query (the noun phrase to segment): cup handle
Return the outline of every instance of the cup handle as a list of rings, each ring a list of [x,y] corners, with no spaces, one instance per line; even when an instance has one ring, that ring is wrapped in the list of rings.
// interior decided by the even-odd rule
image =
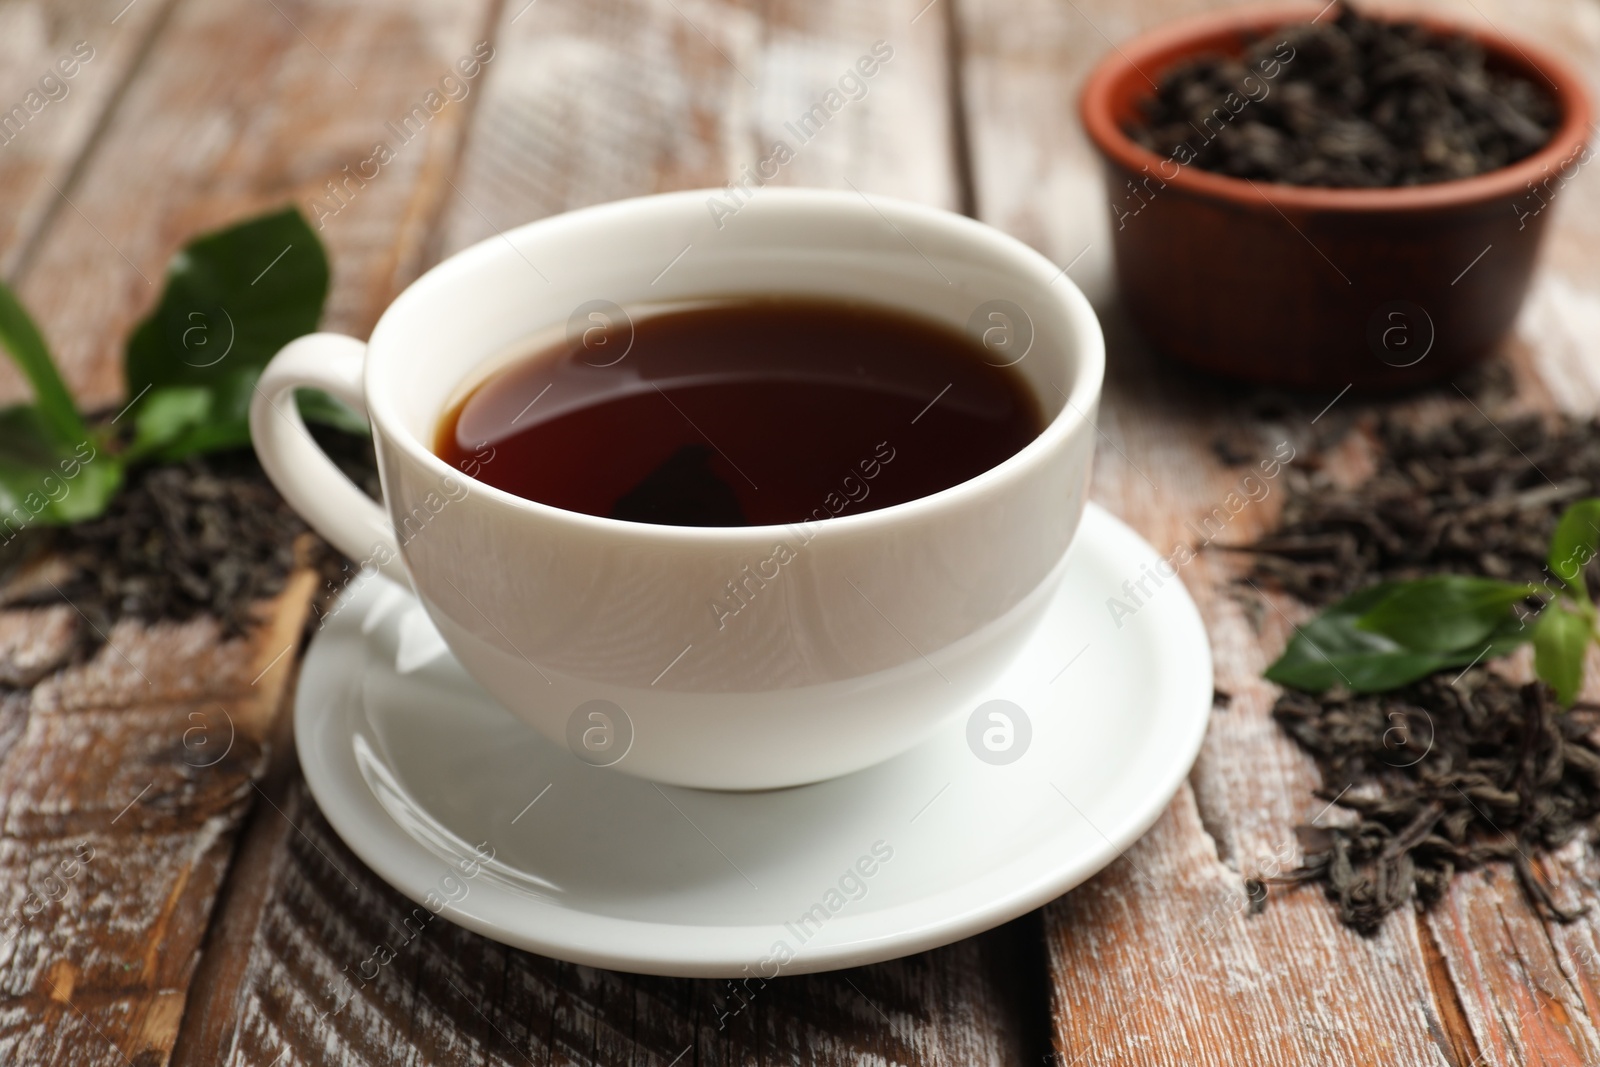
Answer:
[[[298,338],[279,351],[263,371],[250,404],[249,419],[252,441],[262,468],[292,508],[332,545],[358,563],[374,563],[382,574],[410,589],[411,584],[391,524],[382,506],[375,502],[343,474],[314,441],[301,418],[294,396],[296,388],[317,388],[329,393],[367,418],[362,385],[365,345],[353,338],[335,333],[316,333]]]

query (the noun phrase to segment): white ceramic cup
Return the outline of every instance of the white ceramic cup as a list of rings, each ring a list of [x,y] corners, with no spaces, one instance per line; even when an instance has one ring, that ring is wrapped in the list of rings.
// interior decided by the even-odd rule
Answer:
[[[1104,362],[1103,336],[1088,302],[1056,266],[1015,239],[960,215],[853,192],[763,188],[732,215],[709,209],[721,189],[674,193],[612,203],[545,219],[484,241],[444,261],[407,288],[383,314],[367,341],[316,333],[287,345],[265,369],[249,417],[260,463],[292,506],[337,549],[412,588],[463,667],[510,710],[587,762],[663,782],[716,789],[778,788],[845,774],[905,751],[950,718],[969,714],[984,687],[996,680],[1043,612],[1085,505]],[[788,526],[713,528],[648,525],[574,513],[512,495],[454,470],[430,450],[441,415],[464,391],[540,335],[556,339],[603,307],[622,307],[635,319],[667,305],[743,294],[832,296],[868,301],[981,333],[996,363],[1014,363],[1047,414],[1048,428],[1017,454],[973,479],[912,502]],[[321,388],[367,414],[384,487],[381,507],[342,476],[306,433],[292,399],[296,388]],[[880,435],[897,454],[916,449],[917,425],[885,427]]]

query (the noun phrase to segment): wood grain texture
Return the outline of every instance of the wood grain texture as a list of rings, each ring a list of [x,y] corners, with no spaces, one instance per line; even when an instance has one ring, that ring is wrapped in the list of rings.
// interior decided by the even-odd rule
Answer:
[[[493,67],[442,228],[442,254],[544,215],[624,197],[684,188],[721,187],[771,155],[781,139],[794,153],[770,184],[822,185],[899,196],[950,208],[959,202],[951,128],[945,24],[937,9],[917,17],[922,5],[908,0],[866,6],[839,0],[758,4],[708,0],[623,0],[583,4],[566,0],[509,0],[496,42],[508,60]],[[802,143],[786,125],[810,109],[877,40],[893,48],[893,58],[810,139]]]
[[[235,2],[139,2],[108,28],[116,10],[94,12],[107,42],[78,80],[83,93],[50,105],[24,133],[39,136],[36,179],[57,178],[64,207],[44,215],[34,253],[20,259],[20,294],[39,319],[83,404],[108,407],[125,395],[120,372],[122,338],[155,299],[162,266],[175,248],[196,232],[290,200],[311,216],[333,177],[343,192],[322,231],[337,266],[328,324],[364,331],[395,289],[414,275],[467,114],[465,102],[451,102],[424,122],[371,182],[346,184],[343,168],[367,158],[389,122],[401,120],[480,38],[491,6],[424,1],[375,11],[353,5]],[[1,767],[0,908],[12,918],[0,956],[0,1063],[164,1064],[176,1040],[211,911],[233,856],[237,827],[254,800],[314,580],[303,574],[264,612],[265,626],[247,642],[222,643],[214,624],[117,628],[90,664],[51,674],[77,635],[76,613],[69,606],[0,615],[0,680],[31,688],[0,699],[0,740],[9,746]],[[49,118],[86,122],[97,102],[87,79],[116,65],[132,73],[108,123],[76,165],[71,128],[50,135]],[[0,149],[0,192],[23,226],[34,196],[22,170],[9,171],[6,154]],[[40,49],[78,34],[76,6],[51,14]],[[136,34],[160,31],[146,46]]]
[[[1297,859],[1292,828],[1315,818],[1336,819],[1313,794],[1316,772],[1268,717],[1274,693],[1258,676],[1305,608],[1237,585],[1239,564],[1222,553],[1204,552],[1181,573],[1207,620],[1221,688],[1234,697],[1217,713],[1190,782],[1158,827],[1107,872],[1046,910],[1058,1055],[1068,1063],[1247,1063],[1364,1062],[1496,1064],[1595,1062],[1593,921],[1553,928],[1531,912],[1507,869],[1459,878],[1447,902],[1428,919],[1398,913],[1373,940],[1342,930],[1315,889],[1275,890],[1259,915],[1248,907],[1241,880]],[[1220,505],[1254,463],[1229,468],[1210,447],[1220,437],[1266,459],[1280,442],[1307,448],[1328,397],[1275,397],[1199,378],[1152,355],[1116,307],[1110,275],[1109,215],[1096,161],[1076,119],[1076,95],[1090,66],[1117,41],[1172,17],[1217,6],[1204,0],[1168,0],[1130,5],[1084,0],[1065,5],[965,0],[959,5],[966,107],[979,216],[1030,241],[1064,265],[1101,309],[1111,350],[1094,495],[1163,550],[1206,540],[1193,523]],[[1596,396],[1594,308],[1600,307],[1600,257],[1595,257],[1596,181],[1586,174],[1559,193],[1557,231],[1508,353],[1524,404],[1593,411]],[[1438,3],[1431,6],[1466,21],[1487,19],[1543,41],[1594,71],[1600,31],[1593,9],[1557,4]],[[1246,542],[1273,520],[1282,494],[1270,491],[1229,520],[1217,543]],[[1327,421],[1350,419],[1373,407],[1345,398]],[[1451,395],[1412,401],[1419,415],[1460,399]],[[1571,877],[1562,890],[1587,901],[1595,893]]]
[[[121,14],[85,0],[62,3],[22,0],[0,6],[0,184],[0,273],[10,285],[25,271],[47,228],[61,213],[73,210],[65,195],[108,121],[122,93],[176,0],[144,0]],[[11,360],[0,360],[0,404],[29,397],[29,387]]]
[[[267,734],[287,688],[280,653],[297,643],[314,578],[304,572],[264,612],[267,621],[250,639],[223,643],[212,621],[147,628],[119,624],[88,661],[63,667],[32,688],[0,700],[0,797],[5,805],[0,838],[0,1062],[24,1064],[164,1064],[174,1043],[216,892],[229,863],[234,835],[268,756]]]
[[[258,809],[230,884],[201,981],[210,995],[196,1002],[174,1061],[179,1065],[312,1063],[611,1064],[772,1063],[1009,1064],[1042,1059],[1043,967],[1036,921],[1025,920],[980,939],[886,965],[772,982],[744,1007],[725,982],[645,978],[570,965],[511,950],[439,920],[414,933],[405,924],[416,908],[383,885],[334,837],[291,770],[272,785],[275,806]],[[896,56],[857,99],[801,150],[779,180],[842,184],[953,205],[959,199],[951,146],[944,23],[906,2],[873,9],[844,3],[747,5],[651,0],[589,4],[544,0],[529,8],[514,0],[502,11],[491,67],[438,233],[442,253],[544,214],[614,197],[729,181],[878,40],[891,41]]]
[[[1514,874],[1501,864],[1458,878],[1445,900],[1423,919],[1449,966],[1451,983],[1459,996],[1485,1063],[1525,1063],[1585,1065],[1600,1062],[1600,1039],[1591,1010],[1565,970],[1548,924],[1530,909]]]
[[[184,0],[173,11],[117,106],[116,115],[77,178],[62,189],[71,207],[52,216],[20,280],[19,293],[52,343],[68,380],[85,406],[107,408],[145,385],[121,381],[121,351],[129,330],[154,304],[167,258],[194,234],[291,201],[316,222],[335,267],[325,326],[363,335],[396,290],[415,276],[474,95],[414,119],[409,142],[388,127],[407,118],[484,36],[491,3],[428,0],[373,6],[354,2],[312,3],[284,0]],[[391,158],[364,180],[360,169],[380,141],[389,142]]]
[[[125,9],[87,0],[13,0],[0,5],[0,200],[8,208],[0,218],[0,274],[11,278],[25,261],[47,219],[69,208],[60,194],[89,151],[174,0],[144,0]],[[8,365],[0,373],[0,396],[10,396],[20,383]]]

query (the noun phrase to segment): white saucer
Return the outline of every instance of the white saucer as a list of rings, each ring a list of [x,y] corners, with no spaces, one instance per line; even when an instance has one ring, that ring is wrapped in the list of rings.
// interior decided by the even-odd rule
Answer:
[[[888,762],[831,782],[763,793],[718,793],[660,786],[584,763],[503,712],[457,665],[410,594],[377,577],[349,590],[309,649],[297,692],[295,731],[304,775],[329,822],[359,857],[406,896],[466,927],[501,942],[577,963],[653,974],[706,977],[793,974],[866,964],[939,946],[995,926],[1052,899],[1100,870],[1154,822],[1186,776],[1201,743],[1213,697],[1210,652],[1200,615],[1178,580],[1167,579],[1119,628],[1107,604],[1158,559],[1148,544],[1104,510],[1089,505],[1046,620],[990,696],[1023,708],[1032,736],[1021,756],[1004,765],[979,759],[984,731],[999,724],[963,715],[925,744]],[[1012,752],[1028,731],[1017,721]]]

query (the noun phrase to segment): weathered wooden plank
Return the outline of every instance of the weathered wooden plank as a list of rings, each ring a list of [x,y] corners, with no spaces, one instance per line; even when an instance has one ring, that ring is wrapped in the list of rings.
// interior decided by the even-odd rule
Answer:
[[[1570,1064],[1574,1067],[1600,1062],[1600,1039],[1590,1007],[1563,967],[1551,929],[1528,906],[1514,873],[1501,864],[1457,878],[1446,897],[1424,920],[1449,968],[1451,984],[1460,998],[1484,1063]],[[1585,924],[1568,935],[1593,934],[1593,924]]]
[[[1258,913],[1244,887],[1242,873],[1218,858],[1190,791],[1184,791],[1152,832],[1111,869],[1046,909],[1058,1053],[1064,1063],[1164,1064],[1451,1063],[1442,1021],[1430,1004],[1414,946],[1390,932],[1370,943],[1332,925],[1323,902],[1308,892],[1277,896]],[[1247,873],[1289,861],[1293,847],[1286,842],[1278,852],[1241,865]]]
[[[0,685],[15,688],[30,687],[63,662],[75,644],[80,623],[77,615],[69,605],[61,604],[37,610],[19,610],[0,613]]]
[[[868,6],[833,0],[818,4],[672,0],[617,0],[585,5],[540,0],[536,7],[509,0],[497,44],[512,59],[494,68],[443,225],[442,252],[448,253],[502,230],[556,212],[619,198],[675,189],[723,186],[775,157],[774,144],[782,140],[793,159],[769,166],[770,184],[824,185],[901,196],[954,209],[959,203],[948,103],[945,24],[937,8],[918,16],[922,5],[906,0]],[[792,128],[880,40],[894,56],[804,142]]]
[[[333,835],[291,775],[274,810],[257,811],[201,982],[214,996],[197,1004],[175,1061],[180,1064],[411,1063],[1015,1063],[1042,1059],[1041,1034],[1022,1021],[1043,1019],[1037,928],[1027,923],[910,960],[832,975],[777,980],[740,1011],[725,983],[644,978],[568,965],[508,949],[439,921],[408,939],[403,921],[415,908],[381,884]],[[439,232],[442,253],[544,214],[606,199],[687,186],[719,186],[764,157],[786,121],[808,108],[877,40],[896,52],[866,90],[802,147],[774,181],[843,184],[955,206],[959,201],[947,111],[945,22],[936,13],[917,19],[921,4],[746,4],[655,0],[542,0],[534,7],[510,0],[494,39],[497,53]],[[380,943],[395,953],[383,967],[371,964]]]
[[[71,206],[62,197],[155,34],[159,32],[175,0],[147,0],[120,13],[83,0],[62,3],[18,0],[0,5],[0,37],[5,57],[0,63],[0,203],[7,205],[0,217],[0,275],[10,280],[23,270],[48,222]],[[9,360],[0,360],[0,399],[8,401],[27,395],[24,380]]]
[[[1340,929],[1314,890],[1275,891],[1269,908],[1252,918],[1239,880],[1294,860],[1292,827],[1322,813],[1311,795],[1316,773],[1268,718],[1273,694],[1258,675],[1303,609],[1276,598],[1248,613],[1229,586],[1239,566],[1218,554],[1204,553],[1182,571],[1211,632],[1219,686],[1235,698],[1217,714],[1189,786],[1157,829],[1104,875],[1047,910],[1058,1048],[1065,1061],[1091,1063],[1592,1062],[1592,957],[1582,955],[1586,925],[1548,932],[1507,881],[1460,880],[1447,907],[1425,925],[1402,913],[1370,941]],[[1075,119],[1076,94],[1089,67],[1117,41],[1166,19],[1217,6],[1206,0],[1016,5],[967,0],[959,6],[976,198],[982,218],[1029,240],[1064,264],[1102,309],[1111,347],[1095,494],[1160,547],[1195,546],[1209,535],[1189,524],[1219,505],[1251,466],[1227,468],[1211,452],[1214,439],[1254,442],[1263,460],[1284,440],[1302,450],[1327,397],[1271,398],[1196,376],[1153,357],[1115,307],[1110,276],[1110,233],[1097,162]],[[1560,194],[1561,224],[1511,351],[1524,402],[1593,409],[1594,311],[1600,304],[1600,258],[1594,255],[1593,179],[1581,179]],[[1486,16],[1589,61],[1590,41],[1557,39],[1566,10],[1554,4],[1524,5],[1433,4],[1465,20]],[[1226,544],[1247,541],[1274,518],[1279,500],[1270,479],[1258,479],[1256,495],[1216,539]],[[1563,970],[1588,976],[1589,985],[1562,982]],[[1552,954],[1549,937],[1574,939]]]
[[[1581,1013],[1592,1027],[1600,1017],[1600,924],[1593,915],[1585,915],[1588,921],[1548,925],[1550,945],[1558,968],[1565,981],[1559,997],[1553,998],[1569,1015]],[[1587,905],[1593,910],[1592,896],[1585,898],[1586,891],[1600,882],[1600,857],[1574,843],[1537,867],[1548,875],[1563,906],[1575,909]]]
[[[155,301],[166,260],[193,234],[290,201],[316,222],[336,266],[326,322],[329,327],[364,334],[393,293],[415,275],[480,77],[461,82],[469,91],[456,102],[439,87],[482,38],[490,0],[464,6],[444,0],[421,0],[376,8],[353,2],[322,4],[243,0],[180,3],[121,101],[91,160],[65,192],[71,207],[52,216],[20,281],[19,295],[39,320],[83,405],[107,408],[125,396],[121,373],[122,344],[133,324]]]
[[[407,143],[369,181],[346,180],[343,169],[369,159],[375,145],[477,42],[489,8],[423,1],[374,13],[355,5],[223,2],[169,4],[145,0],[123,13],[99,11],[106,36],[166,21],[83,165],[76,170],[42,154],[37,164],[71,202],[44,217],[35,252],[20,261],[20,291],[62,358],[69,381],[87,406],[109,406],[122,398],[121,339],[153,300],[166,257],[194,232],[291,199],[314,218],[322,201],[323,236],[338,264],[329,324],[360,332],[415,269],[465,122],[465,100],[424,111]],[[0,799],[5,806],[0,840],[0,907],[29,919],[0,949],[0,1061],[23,1063],[165,1063],[176,1037],[211,911],[266,759],[268,730],[285,691],[314,579],[306,573],[264,611],[264,627],[248,640],[223,643],[214,624],[116,628],[90,664],[55,675],[0,703]],[[76,611],[65,607],[0,616],[1,677],[13,685],[31,684],[58,662],[76,627]],[[21,171],[0,190],[25,222],[32,194]],[[129,43],[96,55],[95,63],[144,50]],[[63,110],[80,104],[86,120],[93,97],[62,100]],[[47,39],[72,31],[75,7]]]
[[[67,186],[153,36],[159,30],[174,0],[146,0],[122,10],[86,0],[46,3],[36,0],[12,0],[0,5],[0,41],[4,42],[4,60],[0,64],[0,201],[8,206],[0,221],[0,274],[14,275],[48,217],[68,208],[58,192]],[[7,376],[4,388],[11,388],[14,380]]]
[[[171,1050],[217,888],[228,866],[234,832],[248,808],[266,757],[266,732],[285,694],[287,672],[272,661],[297,641],[315,577],[302,572],[268,608],[268,622],[251,639],[222,643],[211,620],[149,628],[120,624],[89,661],[63,669],[27,692],[5,700],[4,755],[0,759],[0,1000],[0,1060],[11,1063],[165,1063]]]

